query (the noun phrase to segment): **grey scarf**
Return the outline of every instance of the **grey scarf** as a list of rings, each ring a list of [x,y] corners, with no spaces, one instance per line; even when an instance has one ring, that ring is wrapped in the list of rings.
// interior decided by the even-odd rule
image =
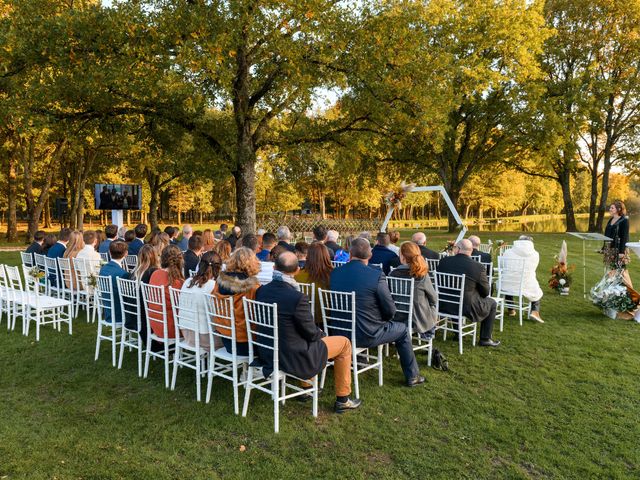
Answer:
[[[297,281],[292,277],[277,270],[274,270],[272,280],[275,281],[281,281],[287,283],[292,286],[298,291],[300,291],[300,287]]]

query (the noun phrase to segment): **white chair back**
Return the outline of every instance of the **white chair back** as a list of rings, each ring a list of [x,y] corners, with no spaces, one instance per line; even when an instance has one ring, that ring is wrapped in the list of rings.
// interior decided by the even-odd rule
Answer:
[[[498,277],[497,296],[511,295],[512,296],[522,296],[522,292],[524,280],[524,273],[525,263],[524,259],[510,258],[499,256],[498,259]]]
[[[139,284],[135,280],[131,280],[123,278],[117,278],[118,293],[121,311],[124,319],[132,317],[136,318],[137,332],[141,330],[140,292]]]
[[[103,252],[105,253],[100,253],[101,260],[104,262],[109,262],[110,260],[110,254],[107,252]]]
[[[196,275],[197,271],[198,270],[193,270],[189,269],[189,277],[192,278]]]
[[[124,265],[127,272],[131,273],[136,268],[138,261],[138,257],[135,255],[127,255],[124,259]]]
[[[369,263],[368,266],[375,269],[383,270],[383,264],[381,263]]]
[[[478,251],[491,254],[492,252],[492,244],[480,244],[478,247]]]
[[[432,284],[435,280],[435,272],[437,271],[440,260],[441,259],[426,259],[428,267],[428,270]]]
[[[108,312],[111,319],[111,323],[115,323],[115,298],[112,281],[112,277],[108,276],[97,276],[96,289],[96,299],[98,303],[98,315],[99,321],[106,321]]]
[[[460,275],[444,273],[435,271],[435,285],[438,295],[438,313],[442,316],[453,316],[462,320],[463,314],[463,303],[464,293],[465,275]],[[453,313],[444,312],[442,308],[448,305],[448,310],[458,311]]]
[[[479,262],[485,267],[486,271],[487,277],[489,281],[490,288],[493,282],[493,263],[489,262]]]
[[[410,337],[412,334],[413,304],[414,296],[414,279],[412,278],[387,277],[387,282],[393,299],[396,306],[396,310],[404,316],[406,315]]]
[[[312,316],[315,320],[315,313],[316,315],[315,308],[315,283],[298,283],[301,293],[307,296],[309,300],[311,311]]]
[[[470,255],[471,259],[477,262],[481,262],[481,256],[479,255]]]
[[[72,296],[75,289],[74,285],[75,283],[75,273],[72,268],[71,263],[71,259],[61,257],[56,259],[58,263],[58,267],[60,272],[61,284],[58,286],[66,293]]]
[[[331,264],[333,268],[338,268],[346,264],[348,262],[341,261],[337,261],[333,260],[335,261],[331,261]]]
[[[34,254],[34,258],[35,264],[41,271],[46,272],[46,256],[41,254]]]
[[[22,264],[23,266],[32,267],[34,264],[34,259],[32,254],[31,253],[21,252],[21,258]]]
[[[187,330],[191,332],[195,335],[195,341],[196,349],[199,349],[199,334],[208,334],[208,331],[201,331],[198,317],[202,313],[198,308],[198,304],[204,305],[204,299],[203,294],[195,292],[185,291],[171,287],[169,287],[171,306],[173,313],[176,330]]]
[[[210,344],[214,345],[214,338],[226,339],[232,342],[232,352],[235,357],[236,353],[236,330],[234,304],[232,296],[224,297],[220,297],[209,294],[205,294],[205,301],[208,323],[209,324]],[[223,332],[230,332],[229,334]]]
[[[45,269],[46,277],[50,292],[56,292],[62,289],[60,285],[61,281],[58,269],[58,263],[56,258],[45,257]]]
[[[510,245],[504,244],[499,247],[498,255],[500,256],[504,254],[504,252],[505,252],[510,249],[513,248],[513,245]]]
[[[148,331],[152,332],[150,323],[152,321],[161,325],[164,338],[169,338],[168,326],[167,305],[164,287],[146,284],[142,283],[142,298],[147,320]]]
[[[279,371],[279,354],[278,335],[277,304],[270,304],[247,299],[243,296],[243,302],[247,331],[254,334],[248,335],[249,351],[249,363],[253,362],[257,355],[257,348],[260,347],[271,351],[274,372]]]
[[[346,336],[351,339],[352,344],[352,348],[356,348],[355,337],[356,307],[356,301],[355,292],[341,292],[329,290],[318,289],[318,293],[320,300],[323,324],[325,333],[331,335],[330,331],[340,335]]]
[[[40,283],[36,277],[30,276],[31,268],[23,264],[22,268],[23,274],[25,281],[25,288],[26,292],[34,294],[34,299],[41,294],[41,288],[44,288],[44,285]],[[13,277],[15,274],[12,270],[11,276]],[[8,270],[9,268],[13,269],[13,267],[6,267]],[[2,269],[4,274],[4,267],[3,269]],[[18,277],[19,280],[19,274]]]
[[[19,272],[19,268],[17,266],[13,266],[5,265],[5,269],[9,288],[15,291],[15,292],[19,292],[23,291],[22,280]]]

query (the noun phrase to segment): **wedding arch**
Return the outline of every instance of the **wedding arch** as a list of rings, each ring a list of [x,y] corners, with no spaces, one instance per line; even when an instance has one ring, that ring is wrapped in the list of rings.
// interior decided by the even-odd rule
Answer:
[[[449,210],[457,224],[461,227],[460,231],[456,239],[456,243],[463,238],[467,231],[467,227],[463,222],[448,194],[444,186],[441,185],[437,186],[423,186],[419,187],[411,186],[403,187],[403,193],[422,192],[438,192],[441,194],[445,201]],[[393,214],[399,202],[399,200],[395,202],[391,201],[389,205],[387,214],[381,227],[381,231],[385,232]],[[397,196],[397,194],[391,194]]]

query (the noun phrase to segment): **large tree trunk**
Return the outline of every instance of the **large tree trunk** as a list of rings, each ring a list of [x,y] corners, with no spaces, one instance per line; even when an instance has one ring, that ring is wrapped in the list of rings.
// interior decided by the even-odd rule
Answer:
[[[9,153],[7,165],[7,199],[8,203],[7,220],[7,232],[6,237],[9,242],[14,242],[18,240],[17,229],[17,184],[16,163],[15,156]]]
[[[243,232],[252,233],[256,232],[256,209],[255,186],[255,165],[256,161],[255,152],[250,145],[238,145],[238,168],[233,174],[235,181],[237,213],[237,218],[236,222],[241,228]]]
[[[574,209],[571,193],[570,180],[570,172],[564,171],[559,176],[558,180],[560,184],[562,191],[565,214],[566,222],[566,227],[568,232],[577,231]]]

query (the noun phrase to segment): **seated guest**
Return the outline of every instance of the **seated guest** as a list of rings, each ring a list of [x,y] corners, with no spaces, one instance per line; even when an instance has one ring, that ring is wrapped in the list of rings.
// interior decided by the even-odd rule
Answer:
[[[359,238],[363,238],[367,240],[370,244],[371,246],[371,233],[368,231],[363,231],[359,234]]]
[[[356,291],[356,344],[353,348],[371,348],[390,343],[395,343],[405,378],[407,386],[411,387],[424,383],[425,379],[420,374],[406,325],[392,320],[396,312],[396,307],[388,287],[385,274],[380,270],[367,267],[371,254],[371,247],[367,239],[357,238],[352,243],[350,251],[351,261],[339,268],[333,270],[330,277],[330,284],[331,290],[346,292]]]
[[[341,262],[348,262],[350,258],[349,256],[349,252],[352,242],[356,238],[352,235],[348,235],[350,236],[345,237],[344,243],[344,247],[340,247],[337,251],[336,249],[333,260]]]
[[[473,235],[467,238],[471,243],[473,247],[472,256],[480,256],[480,261],[484,263],[492,263],[492,258],[490,253],[480,252],[478,249],[481,243],[480,237]]]
[[[427,259],[439,259],[440,257],[439,253],[430,249],[426,247],[426,243],[427,237],[423,232],[417,232],[412,235],[412,241],[418,245],[420,249],[422,255]]]
[[[57,236],[54,234],[50,233],[45,236],[42,247],[42,254],[46,256],[48,255],[48,251],[57,243]]]
[[[142,247],[138,253],[138,261],[136,266],[132,273],[130,278],[139,284],[144,283],[149,283],[151,277],[154,272],[160,268],[160,261],[155,249],[152,245],[147,244]],[[140,291],[140,302],[139,306],[141,321],[139,334],[144,345],[146,345],[147,339],[147,319],[144,307],[142,294]],[[132,330],[136,328],[137,319],[133,316],[128,316],[125,320],[128,328]],[[159,344],[154,346],[153,351],[158,351],[161,349]]]
[[[183,251],[188,250],[189,246],[189,240],[194,234],[192,226],[188,224],[184,224],[182,230],[182,238],[178,243],[178,247]]]
[[[287,226],[280,226],[277,231],[278,245],[282,246],[287,250],[294,253],[294,246],[290,243],[292,236],[290,230]]]
[[[91,230],[85,230],[82,235],[84,246],[78,253],[76,258],[89,260],[96,261],[100,261],[101,258],[99,253],[96,251],[97,245],[97,235],[95,231]]]
[[[222,234],[222,238],[220,239],[224,239],[226,237],[228,229],[228,225],[224,223],[220,225],[220,229],[218,231]]]
[[[328,230],[326,239],[325,244],[329,250],[333,252],[332,259],[333,259],[337,251],[341,249],[340,245],[337,243],[339,238],[339,233],[335,230]]]
[[[314,242],[326,243],[328,230],[324,225],[319,225],[313,228],[313,232]],[[335,253],[332,249],[328,247],[330,252],[331,258],[334,258]]]
[[[245,296],[249,299],[255,299],[255,293],[260,285],[256,276],[260,270],[260,263],[253,252],[242,246],[232,253],[226,263],[226,270],[220,273],[216,282],[213,295],[223,299],[233,297],[236,337],[236,354],[244,356],[248,355],[248,341],[244,311],[243,300]],[[222,339],[224,345],[228,352],[232,352],[231,340]],[[231,330],[220,329],[220,333],[231,336]],[[227,324],[226,320],[220,319],[216,322]]]
[[[260,261],[269,261],[270,253],[277,243],[277,240],[274,234],[268,232],[263,234],[262,241],[262,250],[256,254]]]
[[[539,254],[535,249],[532,237],[523,235],[518,238],[520,239],[513,242],[513,247],[504,252],[503,258],[508,259],[518,259],[524,261],[524,277],[522,283],[522,293],[530,302],[530,307],[529,318],[530,318],[540,323],[544,323],[540,315],[540,301],[543,295],[543,292],[539,285],[536,275],[537,267],[539,263]],[[518,293],[520,286],[518,279],[510,275],[505,275],[502,287],[503,291]],[[515,315],[515,311],[509,313]]]
[[[129,244],[129,255],[137,255],[144,244],[144,240],[146,236],[147,232],[147,225],[143,224],[139,224],[134,228],[135,238]]]
[[[167,235],[169,235],[170,240],[170,244],[173,245],[178,246],[178,239],[179,229],[176,227],[171,226],[167,226],[164,231]]]
[[[67,245],[71,235],[71,230],[68,228],[63,228],[60,232],[57,242],[48,249],[46,254],[47,258],[62,258],[66,250]],[[58,281],[59,279],[57,274],[53,273],[49,275],[49,281],[51,285],[55,287],[61,285]]]
[[[111,243],[117,239],[118,227],[112,224],[113,225],[108,225],[105,229],[105,234],[106,238],[103,242],[99,244],[99,250],[98,248],[99,253],[109,253],[109,247]]]
[[[438,319],[437,304],[437,295],[428,274],[428,266],[426,260],[421,254],[418,246],[412,242],[404,242],[400,248],[400,257],[401,265],[390,273],[390,277],[405,278],[414,278],[414,288],[412,330],[425,339],[433,338],[435,332],[435,327]],[[407,323],[406,313],[397,312],[393,320]]]
[[[301,379],[309,379],[321,373],[325,367],[328,359],[334,359],[334,372],[336,401],[333,409],[338,413],[358,408],[361,404],[361,400],[348,398],[351,392],[351,342],[343,336],[327,336],[314,324],[309,305],[309,299],[301,293],[294,277],[299,270],[297,257],[292,253],[287,251],[280,254],[277,258],[273,281],[267,285],[260,287],[256,294],[256,300],[267,303],[277,303],[278,309],[279,369]],[[262,347],[258,347],[258,355],[263,363],[263,373],[267,378],[273,371],[273,351]],[[329,258],[326,246],[315,243],[312,247],[322,248],[327,259]]]
[[[118,230],[117,235],[117,239],[122,241],[126,241],[125,237],[128,230],[127,227],[123,226],[121,226]]]
[[[77,285],[73,260],[78,257],[79,252],[83,250],[85,246],[82,233],[78,231],[72,231],[69,238],[63,257],[70,260],[70,277],[65,277],[65,283],[68,288],[71,287],[76,290]]]
[[[300,283],[314,283],[315,287],[315,304],[314,308],[316,323],[321,324],[322,322],[320,301],[318,289],[328,290],[330,285],[330,276],[333,269],[330,258],[328,249],[325,244],[318,243],[314,243],[309,246],[305,268],[299,271],[296,275],[296,281]]]
[[[124,241],[126,242],[129,247],[132,241],[133,242],[136,238],[134,230],[127,230],[125,233],[124,237]]]
[[[222,263],[219,256],[214,252],[206,252],[203,255],[198,266],[198,270],[195,276],[186,280],[182,287],[181,292],[195,293],[198,295],[192,296],[181,296],[180,301],[180,308],[184,308],[189,310],[189,315],[194,315],[191,319],[194,323],[198,322],[198,328],[200,333],[199,340],[200,348],[210,351],[210,339],[208,331],[208,319],[206,309],[206,297],[202,294],[211,294],[214,288],[216,279],[220,273]],[[188,344],[195,347],[195,336],[193,330],[182,330],[182,334]],[[195,236],[189,239],[190,245]],[[223,347],[221,343],[218,347],[217,348]]]
[[[473,322],[480,322],[480,346],[496,347],[501,343],[492,339],[492,334],[496,311],[496,303],[490,296],[490,288],[485,269],[480,263],[471,259],[472,245],[469,240],[463,239],[457,243],[454,249],[455,255],[445,257],[438,263],[438,272],[461,275],[465,275],[463,306],[463,315]],[[447,302],[442,304],[440,308],[444,313],[457,314],[457,306]]]
[[[160,258],[160,269],[154,271],[149,280],[149,285],[160,286],[164,287],[166,307],[166,331],[165,333],[161,312],[149,311],[149,323],[155,335],[162,338],[176,338],[177,334],[171,301],[169,286],[180,290],[184,282],[184,261],[182,253],[177,245],[168,245],[163,251]]]
[[[112,281],[112,290],[115,305],[112,306],[110,300],[106,294],[102,299],[104,307],[104,321],[111,323],[115,322],[118,323],[122,322],[122,314],[119,299],[119,292],[117,284],[117,278],[128,278],[129,275],[123,267],[123,260],[128,251],[128,247],[126,243],[122,241],[116,240],[110,243],[109,248],[109,252],[111,260],[100,268],[99,275],[111,277]]]
[[[237,241],[240,239],[241,235],[241,228],[237,225],[232,228],[231,232],[227,238],[226,239],[231,245],[232,249],[235,249]]]
[[[216,244],[214,235],[211,229],[205,229],[202,236],[203,242],[203,251],[206,252],[212,251],[215,245]]]
[[[55,244],[50,247],[47,252],[47,258],[63,258],[64,254],[71,235],[72,230],[68,228],[62,228]]]
[[[388,233],[384,232],[379,232],[377,236],[377,242],[372,251],[372,256],[368,264],[382,264],[382,268],[385,274],[388,274],[391,266],[392,262],[399,262],[398,256],[392,251],[388,247],[390,243],[390,238]]]
[[[309,244],[305,242],[297,242],[294,247],[296,256],[298,259],[299,267],[304,268],[306,262],[308,251]]]
[[[31,244],[24,252],[32,255],[32,262],[35,262],[33,255],[36,254],[42,254],[45,236],[46,236],[46,232],[39,230],[34,235],[34,240]]]
[[[185,278],[190,278],[190,271],[196,271],[198,268],[198,264],[200,261],[200,257],[202,254],[202,237],[194,235],[189,237],[188,246],[188,250],[184,254],[184,274]]]
[[[223,268],[224,270],[224,265],[227,260],[230,256],[232,252],[232,248],[230,243],[226,240],[221,240],[215,245],[214,250],[220,257],[223,264]]]
[[[396,230],[389,232],[390,242],[388,246],[389,249],[393,251],[396,255],[400,256],[400,247],[397,245],[400,239],[400,232]]]
[[[260,250],[259,248],[259,244],[257,236],[253,234],[247,234],[242,237],[240,241],[242,246],[248,248],[257,254]]]
[[[156,251],[157,256],[160,257],[165,248],[171,244],[171,240],[170,236],[166,233],[162,232],[158,232],[155,236],[153,234],[150,240],[150,245],[154,247]]]

